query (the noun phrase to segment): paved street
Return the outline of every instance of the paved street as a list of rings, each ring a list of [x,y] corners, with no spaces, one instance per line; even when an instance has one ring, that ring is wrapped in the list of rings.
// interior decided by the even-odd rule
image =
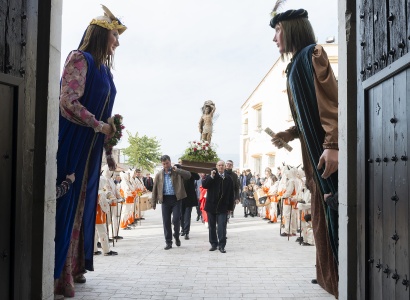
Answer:
[[[279,224],[269,224],[259,218],[244,218],[241,207],[237,207],[234,217],[228,225],[228,238],[225,255],[219,251],[209,252],[208,231],[202,223],[195,221],[196,211],[191,214],[193,218],[190,236],[190,240],[181,239],[182,245],[177,248],[174,242],[173,248],[167,251],[163,250],[165,244],[162,226],[161,209],[159,205],[156,211],[151,210],[145,213],[146,220],[134,230],[120,231],[124,239],[118,242],[112,250],[119,252],[118,256],[95,256],[95,271],[86,273],[87,283],[76,285],[76,299],[176,299],[278,299],[335,299],[317,285],[311,283],[311,279],[315,278],[315,247],[301,246],[295,242],[295,236],[288,242],[287,238],[279,236]]]

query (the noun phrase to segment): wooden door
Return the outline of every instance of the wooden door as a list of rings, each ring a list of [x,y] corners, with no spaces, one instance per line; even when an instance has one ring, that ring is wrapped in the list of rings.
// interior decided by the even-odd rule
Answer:
[[[13,190],[15,159],[15,141],[13,141],[14,133],[13,135],[15,120],[15,101],[14,87],[0,84],[0,161],[0,180],[1,184],[0,211],[0,228],[2,228],[2,232],[0,240],[0,288],[3,299],[11,299],[12,276],[13,252],[12,242],[13,238],[12,229],[12,218],[13,212],[12,207],[15,200]]]
[[[410,96],[408,88],[410,84],[410,69],[407,69],[375,86],[367,92],[368,114],[368,127],[367,131],[368,137],[368,199],[367,208],[368,224],[367,228],[368,238],[368,263],[369,299],[409,299],[408,291],[409,261],[408,253],[409,247],[409,216],[408,155],[408,140],[407,136],[409,123],[408,113],[410,112]]]
[[[358,241],[359,272],[365,272],[364,276],[357,276],[361,279],[358,299],[410,299],[410,277],[409,242],[410,217],[409,194],[409,164],[410,102],[410,54],[408,50],[410,37],[410,0],[377,0],[373,1],[361,0],[359,4],[358,18],[360,22],[358,26],[360,50],[358,58],[359,70],[358,79],[359,96],[358,124],[363,124],[365,135],[364,144],[358,145],[358,162],[366,160],[366,169],[358,172],[358,182],[366,182],[364,194],[358,193],[359,206],[364,208],[358,216],[358,227],[365,233]]]
[[[59,53],[61,8],[61,1],[43,0],[0,0],[0,100],[1,104],[0,119],[0,163],[2,168],[0,178],[1,203],[0,216],[0,299],[44,299],[53,294],[52,273],[54,259],[53,254],[53,226],[54,208],[53,193],[49,189],[56,184],[52,179],[54,175],[55,145],[51,139],[58,139],[50,128],[55,125],[52,121],[55,117],[55,104],[58,97],[58,67]]]

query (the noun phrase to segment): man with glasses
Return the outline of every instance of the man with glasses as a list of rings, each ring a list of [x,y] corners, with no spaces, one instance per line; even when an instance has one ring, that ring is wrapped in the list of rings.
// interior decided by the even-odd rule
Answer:
[[[221,160],[211,172],[211,174],[206,176],[202,183],[203,188],[207,189],[207,197],[205,206],[205,210],[207,213],[209,225],[209,241],[211,245],[210,251],[214,251],[218,249],[221,253],[225,253],[227,220],[227,215],[230,214],[233,209],[234,199],[233,179],[225,172],[225,162]]]

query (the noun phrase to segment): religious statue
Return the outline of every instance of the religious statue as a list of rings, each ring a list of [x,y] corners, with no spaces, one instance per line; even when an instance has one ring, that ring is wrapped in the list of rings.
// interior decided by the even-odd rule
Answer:
[[[213,116],[216,108],[214,103],[210,100],[208,100],[204,102],[202,109],[202,111],[203,115],[201,117],[199,123],[199,131],[201,135],[200,139],[206,141],[211,142],[213,127]]]

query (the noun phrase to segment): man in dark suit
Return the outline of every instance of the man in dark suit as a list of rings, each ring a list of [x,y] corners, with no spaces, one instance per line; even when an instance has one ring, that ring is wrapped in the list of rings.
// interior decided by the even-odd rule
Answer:
[[[209,241],[211,245],[210,251],[214,251],[219,248],[220,253],[225,253],[226,238],[227,216],[233,209],[234,199],[233,179],[225,172],[225,162],[221,160],[217,163],[216,168],[212,170],[210,175],[208,175],[202,182],[203,188],[207,189],[207,198],[205,206],[205,210],[208,216],[209,234]]]
[[[234,200],[233,209],[229,217],[229,214],[228,216],[228,220],[229,218],[230,217],[234,217],[235,204],[239,203],[239,181],[238,176],[233,170],[233,161],[231,160],[227,160],[226,163],[226,173],[232,178],[233,182],[234,196]]]
[[[191,178],[187,180],[184,180],[184,186],[187,196],[186,198],[182,200],[181,209],[181,236],[185,236],[185,240],[189,240],[189,237],[191,221],[192,207],[198,206],[198,200],[196,192],[196,180],[201,179],[198,173],[191,172]],[[175,164],[176,167],[180,165]]]
[[[253,176],[250,169],[248,169],[244,172],[246,172],[246,184],[248,187],[250,183],[251,185],[251,180]]]
[[[148,191],[152,192],[153,186],[153,180],[150,176],[150,173],[148,173],[147,172],[146,177],[143,178],[143,181],[144,185]]]

